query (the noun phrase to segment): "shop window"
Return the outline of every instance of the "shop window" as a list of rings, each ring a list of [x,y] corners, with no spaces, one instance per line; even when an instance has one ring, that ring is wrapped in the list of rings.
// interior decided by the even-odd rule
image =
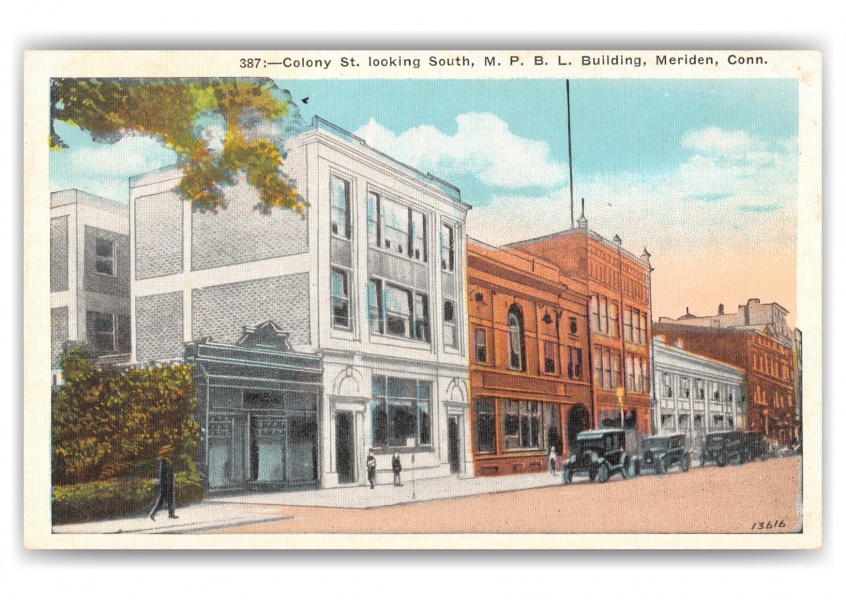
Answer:
[[[351,235],[350,210],[350,183],[333,175],[330,179],[330,200],[331,230],[333,235],[345,239],[349,239]]]
[[[504,427],[505,445],[505,450],[541,448],[542,415],[539,402],[531,401],[506,400],[505,405]]]
[[[97,238],[95,242],[95,269],[98,274],[114,276],[115,272],[114,260],[115,256],[115,245],[113,241],[101,238]]]
[[[331,289],[332,317],[333,327],[341,329],[350,329],[351,325],[350,316],[349,281],[349,276],[346,271],[334,268],[331,271]]]
[[[495,452],[495,415],[493,401],[489,400],[477,400],[475,405],[476,407],[476,451],[482,453],[490,453]]]
[[[375,375],[372,380],[373,390],[373,398],[370,404],[371,422],[371,446],[381,448],[431,445],[431,382],[397,378]]]
[[[475,351],[475,359],[477,363],[483,364],[487,363],[487,340],[486,331],[481,328],[477,328],[474,335]]]

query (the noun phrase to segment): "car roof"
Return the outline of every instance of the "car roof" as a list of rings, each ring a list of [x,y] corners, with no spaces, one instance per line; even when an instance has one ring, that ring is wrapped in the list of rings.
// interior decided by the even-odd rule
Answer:
[[[672,434],[662,434],[649,436],[644,439],[644,441],[660,439],[667,439],[679,437],[683,437],[687,434],[681,433],[674,433]]]
[[[577,436],[577,440],[586,440],[599,439],[610,433],[623,433],[626,431],[624,429],[616,428],[609,428],[607,429],[602,429],[588,430],[580,432]]]

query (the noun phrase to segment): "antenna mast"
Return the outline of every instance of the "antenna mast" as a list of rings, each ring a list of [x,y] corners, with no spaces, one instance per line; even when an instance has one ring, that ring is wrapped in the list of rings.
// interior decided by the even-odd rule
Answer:
[[[574,213],[573,184],[572,148],[571,136],[570,103],[569,80],[567,78],[566,83],[567,115],[567,132],[568,140],[569,172],[570,198],[571,229],[575,228]]]

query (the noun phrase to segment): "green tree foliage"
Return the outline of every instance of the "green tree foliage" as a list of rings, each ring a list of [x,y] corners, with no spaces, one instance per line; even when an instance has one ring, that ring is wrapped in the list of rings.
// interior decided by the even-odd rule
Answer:
[[[284,160],[280,151],[283,135],[280,120],[297,110],[286,91],[280,90],[270,79],[200,79],[196,80],[116,79],[63,79],[51,80],[51,108],[50,149],[59,150],[67,147],[55,130],[55,121],[68,123],[90,133],[94,142],[113,143],[128,135],[142,135],[152,137],[176,153],[183,176],[178,188],[182,197],[204,211],[225,208],[224,189],[244,175],[248,183],[259,191],[261,210],[279,207],[302,211],[307,204],[280,172]],[[206,135],[211,125],[223,134],[212,144]]]
[[[70,346],[59,360],[67,383],[53,396],[52,419],[52,472],[54,485],[71,485],[85,482],[110,481],[133,476],[154,476],[157,451],[167,443],[174,447],[175,466],[177,471],[195,473],[194,457],[199,437],[199,428],[193,417],[196,406],[195,391],[191,365],[176,365],[127,370],[121,373],[95,371],[82,346]]]

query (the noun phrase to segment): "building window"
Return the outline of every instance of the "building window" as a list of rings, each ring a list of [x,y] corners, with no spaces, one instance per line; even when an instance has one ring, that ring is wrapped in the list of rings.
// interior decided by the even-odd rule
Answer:
[[[428,297],[424,294],[416,292],[376,279],[371,279],[368,288],[368,312],[371,332],[398,337],[409,338],[429,342],[430,336],[428,306]]]
[[[582,352],[580,348],[568,347],[568,378],[575,380],[582,380]]]
[[[695,379],[695,387],[696,399],[705,400],[705,392],[704,381],[701,379]]]
[[[681,397],[690,399],[690,379],[684,376],[681,380]]]
[[[509,309],[508,316],[508,338],[509,360],[509,367],[513,370],[523,371],[525,366],[524,355],[524,336],[522,312],[518,306],[514,305]]]
[[[598,295],[592,295],[590,302],[591,324],[594,331],[601,332],[600,323],[600,308],[599,299]]]
[[[331,295],[333,327],[344,329],[350,329],[351,325],[350,316],[349,281],[347,272],[339,269],[333,268],[331,272]]]
[[[482,453],[490,453],[495,452],[495,435],[496,431],[495,420],[495,414],[493,401],[489,400],[476,400],[476,451]]]
[[[453,226],[443,223],[441,229],[441,266],[443,271],[450,272],[454,272],[455,268],[455,231]]]
[[[402,255],[419,262],[427,262],[428,258],[427,233],[427,222],[426,215],[396,202],[383,198],[377,194],[371,192],[368,196],[368,244],[372,247],[381,248],[394,253]]]
[[[645,345],[647,338],[647,317],[646,313],[641,313],[639,317],[639,323],[640,323],[638,336],[638,340],[639,345]]]
[[[556,351],[556,343],[549,341],[544,341],[544,372],[550,374],[556,372],[556,361],[555,357]]]
[[[626,356],[625,362],[626,376],[626,383],[628,390],[635,391],[635,371],[633,359],[631,356]]]
[[[613,369],[612,371],[611,353],[609,349],[603,349],[603,388],[608,389],[614,389],[615,387],[612,377]]]
[[[626,342],[631,343],[633,342],[633,336],[632,313],[630,308],[626,307],[624,311],[624,338]]]
[[[619,338],[619,308],[617,303],[613,302],[609,302],[608,308],[609,312],[608,319],[609,317],[609,335],[613,338]]]
[[[571,335],[576,335],[578,332],[578,326],[577,319],[574,317],[570,317],[569,320],[569,330]]]
[[[444,346],[450,348],[457,348],[458,344],[457,326],[456,319],[455,303],[450,300],[445,300],[443,309],[444,329]]]
[[[110,353],[115,351],[116,347],[116,327],[114,315],[101,312],[87,311],[87,321],[88,341],[95,353]]]
[[[95,269],[98,274],[113,276],[115,275],[114,261],[115,253],[115,245],[113,241],[97,238],[95,244]]]
[[[371,423],[371,446],[383,448],[392,447],[423,446],[431,445],[431,382],[374,375],[372,380],[373,394],[370,405]]]
[[[607,298],[603,296],[600,298],[599,309],[599,331],[605,333],[606,335],[610,335],[609,331],[608,320],[608,303]]]
[[[333,235],[343,238],[349,239],[351,235],[350,210],[350,183],[333,175],[330,179],[330,198],[331,230]]]
[[[475,357],[476,362],[483,364],[487,363],[487,338],[485,329],[480,328],[476,328],[474,335]]]
[[[594,375],[594,387],[599,388],[603,388],[602,382],[603,376],[603,358],[602,349],[598,346],[594,348],[593,363]]]
[[[662,373],[663,389],[663,396],[668,397],[673,397],[673,392],[671,382],[671,377],[669,373]]]
[[[505,450],[536,448],[540,448],[541,422],[540,402],[528,401],[505,400],[504,428]]]
[[[622,367],[619,353],[613,352],[611,361],[612,367],[612,376],[611,389],[615,389],[621,384],[622,380]]]

